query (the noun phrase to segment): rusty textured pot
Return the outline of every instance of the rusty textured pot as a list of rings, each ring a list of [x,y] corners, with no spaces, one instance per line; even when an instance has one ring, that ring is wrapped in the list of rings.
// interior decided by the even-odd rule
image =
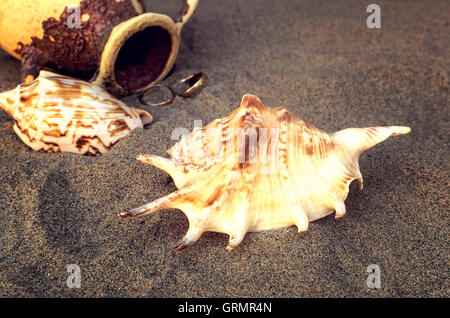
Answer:
[[[162,79],[170,71],[178,54],[181,29],[193,13],[199,0],[187,0],[177,19],[173,20],[166,15],[149,12],[145,13],[140,0],[0,0],[0,46],[7,52],[22,61],[22,70],[24,79],[36,78],[42,68],[50,68],[60,73],[90,81],[102,86],[117,96],[140,92]]]

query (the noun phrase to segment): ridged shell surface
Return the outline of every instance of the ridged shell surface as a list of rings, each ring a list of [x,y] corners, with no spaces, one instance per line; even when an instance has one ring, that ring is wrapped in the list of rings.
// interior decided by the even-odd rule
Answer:
[[[87,82],[47,71],[41,71],[39,77],[29,83],[23,84],[12,90],[0,94],[0,107],[4,108],[16,121],[13,129],[23,142],[34,150],[49,152],[69,152],[92,155],[97,155],[107,152],[116,142],[128,135],[134,128],[141,128],[152,121],[152,116],[145,111],[129,107],[100,87]]]
[[[169,159],[151,155],[140,155],[137,159],[163,169],[170,174],[179,190],[143,206],[120,214],[123,218],[144,215],[163,209],[177,208],[183,211],[189,219],[189,229],[186,235],[174,248],[180,250],[192,245],[206,230],[229,234],[230,238],[227,249],[231,250],[240,243],[248,231],[260,231],[288,227],[296,224],[299,232],[307,230],[309,222],[316,220],[335,212],[338,218],[346,213],[344,201],[347,197],[350,183],[357,179],[362,190],[363,181],[358,162],[360,153],[391,136],[408,133],[411,128],[398,126],[362,128],[352,128],[329,134],[308,124],[292,114],[284,107],[274,108],[264,106],[256,96],[247,94],[243,97],[240,107],[224,118],[215,120],[205,127],[196,129],[168,150],[173,158]]]

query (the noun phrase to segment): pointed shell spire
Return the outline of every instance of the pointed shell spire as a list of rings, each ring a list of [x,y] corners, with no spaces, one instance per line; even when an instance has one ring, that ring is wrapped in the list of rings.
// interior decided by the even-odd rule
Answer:
[[[71,152],[83,154],[96,155],[104,153],[110,149],[113,145],[126,136],[135,128],[141,128],[145,125],[152,122],[152,116],[145,111],[129,107],[98,86],[76,79],[46,71],[41,71],[39,77],[29,83],[23,84],[12,90],[0,94],[0,107],[16,120],[14,130],[24,143],[34,150],[50,152]]]
[[[226,249],[230,250],[239,245],[247,232],[268,230],[296,225],[299,231],[307,231],[308,223],[336,212],[336,217],[342,217],[346,212],[344,201],[347,197],[350,183],[356,179],[362,188],[363,181],[358,162],[360,153],[391,136],[408,133],[410,128],[397,126],[347,129],[333,134],[329,134],[310,125],[292,114],[284,107],[274,108],[267,107],[255,96],[247,94],[243,97],[240,107],[224,118],[215,120],[205,127],[196,129],[168,150],[171,159],[148,155],[140,155],[137,159],[163,169],[170,174],[179,190],[138,208],[119,214],[123,218],[141,216],[165,209],[177,208],[185,213],[189,221],[189,229],[186,235],[174,248],[178,251],[190,246],[206,231],[214,231],[228,234],[230,238]]]
[[[400,126],[387,126],[385,127],[354,128],[343,129],[345,130],[334,133],[333,138],[343,145],[351,151],[359,154],[366,150],[371,148],[377,144],[385,140],[391,136],[395,136],[409,133],[412,130],[408,127]]]

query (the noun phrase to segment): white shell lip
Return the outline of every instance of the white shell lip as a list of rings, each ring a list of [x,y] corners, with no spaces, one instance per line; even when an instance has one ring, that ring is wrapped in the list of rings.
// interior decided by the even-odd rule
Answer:
[[[99,86],[80,80],[43,70],[37,78],[29,83],[20,85],[15,89],[0,94],[0,106],[4,109],[16,120],[14,130],[21,140],[35,151],[56,152],[69,152],[90,155],[99,155],[105,153],[115,144],[136,128],[142,128],[153,121],[152,116],[146,111],[129,107],[124,103]]]
[[[138,155],[137,160],[156,166],[170,174],[178,190],[143,206],[118,214],[124,218],[141,216],[165,209],[181,209],[189,219],[189,228],[184,238],[174,246],[174,250],[182,250],[194,244],[205,231],[221,232],[231,236],[226,250],[232,250],[240,244],[247,232],[275,229],[296,225],[299,232],[306,231],[309,223],[335,212],[336,218],[344,216],[346,212],[344,201],[347,197],[350,183],[357,179],[362,190],[363,181],[358,162],[361,152],[392,136],[408,133],[411,128],[399,126],[351,128],[330,134],[317,128],[296,117],[283,107],[273,108],[265,106],[255,95],[245,94],[240,107],[221,119],[217,119],[201,129],[196,129],[169,149],[170,159],[152,155]],[[274,155],[276,169],[266,170],[268,163],[262,160],[250,161],[251,148],[260,152]],[[239,133],[254,129],[256,138],[246,134],[239,146]],[[261,128],[275,129],[277,133],[264,137]],[[258,144],[252,147],[251,140],[256,140]]]

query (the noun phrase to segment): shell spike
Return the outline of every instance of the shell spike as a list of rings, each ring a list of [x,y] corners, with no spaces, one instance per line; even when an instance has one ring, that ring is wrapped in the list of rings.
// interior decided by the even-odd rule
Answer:
[[[177,251],[181,251],[193,245],[200,237],[203,233],[202,229],[198,227],[189,227],[188,231],[182,239],[177,243],[173,246],[173,249]]]
[[[175,162],[171,160],[159,156],[142,154],[135,158],[139,161],[150,164],[156,167],[165,171],[171,176],[174,181],[175,185],[179,188],[185,183],[186,179],[186,173],[183,173],[183,166],[177,166]]]
[[[230,236],[228,244],[226,248],[227,251],[230,251],[237,247],[242,241],[246,235],[247,229],[245,229],[245,230],[238,233],[235,233],[231,235]]]
[[[168,173],[172,175],[172,172],[177,169],[176,168],[175,163],[172,161],[168,159],[159,156],[143,154],[141,154],[136,157],[136,160],[146,163],[150,164],[158,168],[163,170]]]
[[[233,223],[233,228],[228,231],[229,237],[229,242],[225,250],[230,251],[237,247],[243,240],[245,236],[248,231],[248,221],[247,216],[249,205],[245,202],[239,209],[235,211],[235,218],[240,220]]]
[[[147,215],[160,210],[173,208],[176,200],[177,200],[179,190],[168,195],[137,208],[132,209],[118,214],[123,218],[128,218],[142,216]]]
[[[308,217],[306,213],[303,209],[301,210],[296,212],[294,216],[294,222],[297,227],[299,233],[305,231],[307,231],[309,224],[309,222]]]
[[[358,154],[370,148],[392,136],[400,135],[409,133],[412,130],[408,127],[402,126],[387,126],[383,127],[354,128],[345,129],[335,133],[333,135],[334,140],[343,145],[347,148],[354,151],[358,153]]]
[[[240,106],[245,108],[253,106],[255,106],[259,108],[263,108],[264,106],[262,102],[257,96],[250,94],[245,94],[242,99],[241,101],[241,105]]]
[[[334,208],[336,212],[335,217],[336,218],[340,218],[344,216],[346,212],[346,208],[344,202],[342,201],[336,201],[334,204]]]
[[[357,180],[358,184],[360,190],[363,190],[364,184],[362,175],[360,171],[358,170],[357,174],[358,174]]]

